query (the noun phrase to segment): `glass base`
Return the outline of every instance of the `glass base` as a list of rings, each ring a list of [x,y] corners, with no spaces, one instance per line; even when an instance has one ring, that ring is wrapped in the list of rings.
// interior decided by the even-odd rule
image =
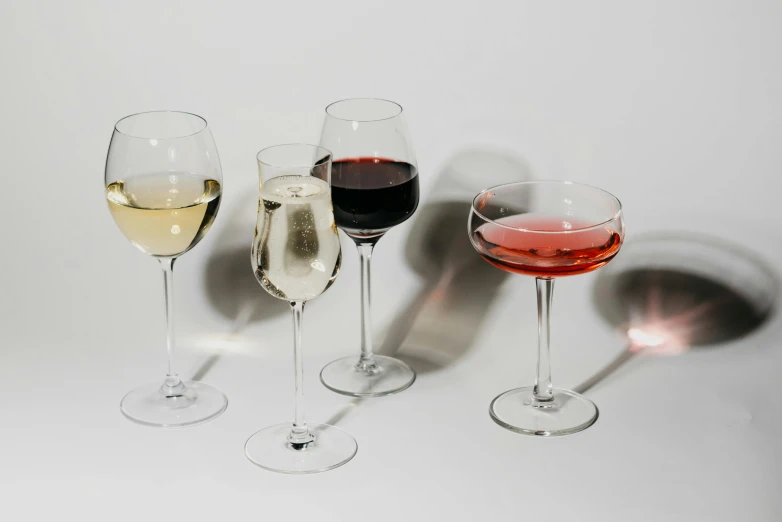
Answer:
[[[321,382],[329,389],[337,393],[354,397],[367,398],[384,396],[400,392],[410,387],[416,379],[416,374],[409,366],[400,360],[384,356],[374,355],[375,365],[364,365],[355,357],[345,357],[332,362],[325,366],[320,374]]]
[[[194,381],[182,382],[175,395],[169,395],[172,389],[160,384],[151,384],[134,389],[123,397],[120,406],[122,413],[129,419],[143,425],[159,427],[181,427],[197,425],[212,420],[224,412],[227,407],[228,400],[221,392],[209,385]]]
[[[598,410],[595,404],[583,396],[572,391],[557,389],[553,390],[553,401],[535,405],[533,399],[533,387],[529,386],[510,390],[500,395],[493,400],[489,409],[492,419],[501,426],[512,431],[525,434],[541,436],[555,436],[571,434],[584,430],[593,424],[598,418]]]
[[[248,439],[245,445],[245,454],[250,461],[260,467],[275,472],[291,474],[305,474],[322,472],[336,468],[346,463],[355,456],[358,446],[354,438],[336,427],[324,424],[308,424],[308,429],[314,440],[303,449],[295,449],[287,442],[292,426],[289,422],[269,427],[257,432]]]

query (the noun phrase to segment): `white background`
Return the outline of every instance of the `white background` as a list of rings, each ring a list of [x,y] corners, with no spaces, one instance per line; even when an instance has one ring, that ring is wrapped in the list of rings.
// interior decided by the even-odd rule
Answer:
[[[496,276],[459,246],[451,259],[428,261],[433,238],[461,241],[465,223],[423,219],[439,198],[467,200],[480,189],[508,179],[567,178],[600,186],[618,195],[625,207],[629,237],[650,230],[704,231],[753,250],[771,263],[782,255],[778,228],[782,125],[782,3],[775,1],[540,2],[215,1],[47,2],[5,0],[0,7],[0,165],[2,169],[2,269],[0,273],[0,517],[4,520],[125,520],[312,519],[344,521],[427,520],[779,520],[782,516],[782,402],[778,395],[781,321],[776,317],[743,340],[678,356],[638,359],[588,393],[601,409],[599,422],[581,434],[555,439],[532,439],[503,430],[487,417],[488,403],[496,394],[535,379],[535,305],[532,279]],[[316,375],[325,362],[358,351],[358,256],[346,239],[343,272],[333,289],[307,307],[304,323],[307,408],[312,421],[331,420],[356,437],[360,448],[353,462],[329,473],[304,477],[273,474],[252,466],[243,455],[243,443],[254,431],[292,416],[291,327],[285,304],[268,298],[250,275],[249,252],[256,201],[255,152],[274,143],[317,140],[326,104],[353,95],[394,99],[404,105],[419,159],[423,201],[417,216],[382,239],[373,260],[374,323],[379,348],[391,332],[410,332],[402,350],[419,370],[419,380],[404,394],[356,404],[321,387]],[[103,195],[103,167],[113,123],[126,114],[153,109],[182,109],[206,116],[217,142],[224,172],[224,202],[210,235],[176,264],[179,371],[185,378],[197,373],[227,394],[230,407],[217,421],[191,429],[164,431],[136,426],[122,417],[117,404],[126,390],[162,377],[165,366],[162,279],[159,268],[124,239],[110,218]],[[594,274],[558,283],[554,311],[554,383],[576,387],[624,349],[624,338],[594,310]],[[464,262],[471,266],[445,288],[461,297],[445,304],[431,291],[444,264]],[[424,302],[413,322],[402,316],[412,302]]]

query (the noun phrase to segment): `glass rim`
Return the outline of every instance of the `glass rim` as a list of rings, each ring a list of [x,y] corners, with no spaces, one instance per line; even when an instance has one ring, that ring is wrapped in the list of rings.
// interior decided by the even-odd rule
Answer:
[[[514,182],[497,185],[483,190],[474,197],[471,206],[471,211],[486,221],[503,228],[519,232],[524,232],[544,234],[566,234],[587,231],[598,228],[615,221],[621,217],[623,210],[621,201],[615,196],[608,191],[592,185],[564,180],[530,180],[532,181]],[[490,191],[506,187],[522,185],[544,185],[542,184],[559,185],[572,185],[589,188],[603,193],[617,203],[618,209],[612,217],[596,224],[567,230],[555,231],[550,231],[520,228],[506,225],[487,217],[476,208],[476,203],[480,197]]]
[[[403,112],[403,107],[398,103],[388,99],[369,97],[358,97],[354,98],[347,98],[335,101],[327,105],[325,109],[327,116],[341,121],[367,123],[377,122],[389,120],[400,116]],[[334,115],[329,110],[332,106],[349,101],[367,101],[382,102],[396,106],[398,108],[398,112],[390,116],[382,118],[368,119],[345,118]]]
[[[266,166],[279,169],[283,168],[306,167],[311,167],[317,163],[312,162],[307,164],[301,163],[281,165],[277,165],[261,159],[262,154],[273,149],[290,148],[308,148],[314,151],[324,151],[330,162],[333,158],[333,153],[328,149],[319,145],[304,143],[298,142],[300,143],[293,142],[295,143],[288,143],[272,145],[261,149],[256,155],[257,162]]]
[[[143,111],[131,114],[123,117],[116,122],[114,126],[114,131],[117,133],[130,138],[141,139],[169,140],[186,138],[194,136],[203,132],[208,128],[208,123],[205,118],[197,114],[185,111],[167,110],[153,110],[149,111]],[[121,131],[118,127],[123,121],[140,116],[153,114],[174,114],[190,116],[194,117],[203,123],[203,128],[189,134],[164,138],[153,136],[140,136]]]

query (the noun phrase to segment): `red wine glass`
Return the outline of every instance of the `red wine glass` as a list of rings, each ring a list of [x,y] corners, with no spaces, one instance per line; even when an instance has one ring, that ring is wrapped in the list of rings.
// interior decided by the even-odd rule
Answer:
[[[387,231],[410,218],[416,210],[419,200],[419,184],[416,158],[401,106],[388,100],[362,98],[339,101],[328,106],[319,144],[334,153],[331,182],[335,222],[356,244],[359,252],[361,271],[361,356],[349,356],[334,361],[323,368],[320,377],[325,386],[335,392],[356,397],[378,397],[402,391],[414,382],[416,374],[408,365],[398,359],[373,354],[370,312],[370,261],[374,247]]]
[[[491,403],[490,414],[493,420],[507,429],[520,433],[543,436],[564,435],[580,431],[595,423],[599,410],[590,400],[575,392],[553,387],[550,366],[550,312],[555,278],[581,274],[596,270],[608,263],[619,252],[625,232],[621,203],[610,193],[591,186],[564,181],[532,181],[507,184],[485,190],[475,197],[469,217],[468,232],[473,246],[486,261],[504,271],[536,277],[538,312],[538,365],[535,385],[510,390],[496,397]]]

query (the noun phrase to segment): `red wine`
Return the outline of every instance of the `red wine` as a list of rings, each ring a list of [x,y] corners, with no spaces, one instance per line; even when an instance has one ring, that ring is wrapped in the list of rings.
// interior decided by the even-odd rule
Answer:
[[[522,214],[499,219],[495,222],[482,225],[473,232],[473,242],[481,256],[490,263],[506,271],[543,278],[548,278],[582,274],[600,268],[610,261],[620,249],[621,241],[620,231],[615,229],[612,222],[599,227],[589,228],[590,224],[565,216],[560,217],[537,214]]]
[[[416,210],[419,200],[419,185],[416,167],[410,164],[382,158],[362,157],[338,160],[332,164],[331,190],[336,225],[353,237],[370,237],[379,235],[408,219]]]

